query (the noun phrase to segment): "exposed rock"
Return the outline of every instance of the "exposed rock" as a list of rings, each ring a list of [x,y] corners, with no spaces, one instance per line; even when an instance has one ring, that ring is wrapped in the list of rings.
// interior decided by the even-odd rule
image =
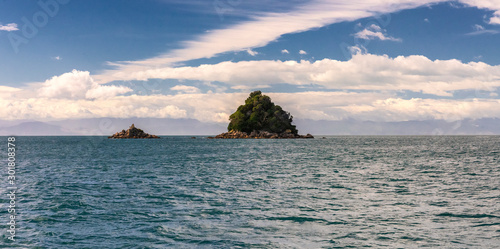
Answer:
[[[314,136],[308,133],[308,134],[305,135],[304,138],[314,138]]]
[[[224,133],[218,135],[214,137],[207,137],[210,139],[266,139],[290,139],[305,138],[303,139],[310,138],[315,138],[310,134],[304,135],[292,134],[294,133],[288,131],[281,133],[273,133],[265,131],[252,131],[249,135],[245,132],[231,130],[231,131]]]
[[[215,138],[220,139],[222,138],[227,139],[236,139],[245,138],[249,138],[248,134],[244,132],[231,130],[232,131],[226,132],[228,133],[223,133],[216,136],[215,137]]]
[[[123,130],[120,132],[118,132],[113,135],[108,137],[108,138],[117,139],[144,139],[159,138],[158,136],[149,134],[144,132],[143,130],[136,128],[134,124],[132,124],[128,130]]]

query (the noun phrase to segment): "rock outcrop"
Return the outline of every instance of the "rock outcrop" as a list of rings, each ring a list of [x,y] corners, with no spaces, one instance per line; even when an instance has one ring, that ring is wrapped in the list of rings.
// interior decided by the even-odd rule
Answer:
[[[248,133],[239,131],[231,130],[231,131],[224,133],[218,135],[214,137],[208,137],[211,139],[295,139],[302,138],[306,139],[310,138],[314,138],[311,134],[303,135],[301,135],[295,134],[288,130],[282,133],[273,133],[265,131],[254,131],[249,134]]]
[[[133,123],[128,130],[123,130],[120,132],[118,132],[113,135],[108,137],[108,138],[113,139],[146,139],[159,138],[158,136],[149,134],[144,132],[143,130],[136,128]]]

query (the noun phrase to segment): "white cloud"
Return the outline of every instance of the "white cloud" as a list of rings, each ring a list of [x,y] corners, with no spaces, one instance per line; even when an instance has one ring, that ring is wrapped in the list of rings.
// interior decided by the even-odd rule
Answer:
[[[368,51],[365,46],[359,45],[355,45],[357,46],[352,46],[348,47],[348,49],[351,55],[363,54],[367,54],[368,52]]]
[[[269,88],[272,86],[268,85],[235,85],[237,86],[232,86],[231,89],[238,90],[245,90],[258,89],[262,89]]]
[[[217,88],[222,84],[245,93],[201,93],[200,89],[192,86],[178,85],[171,88],[175,95],[127,96],[117,96],[131,90],[123,87],[100,85],[94,82],[89,73],[75,70],[69,73],[54,77],[38,85],[38,95],[27,94],[28,90],[3,86],[0,101],[0,119],[65,119],[111,117],[120,118],[138,117],[191,118],[206,122],[226,123],[228,117],[243,101],[251,89],[265,89],[276,83],[285,83],[303,86],[314,84],[321,88],[343,90],[340,92],[268,93],[274,101],[298,118],[320,120],[340,120],[350,118],[361,120],[386,121],[424,120],[429,119],[459,120],[466,118],[500,118],[500,99],[474,99],[475,93],[465,99],[402,99],[397,96],[399,91],[411,91],[450,97],[454,91],[465,90],[472,92],[490,92],[489,97],[495,98],[498,94],[494,91],[500,86],[500,66],[493,66],[480,62],[463,63],[457,60],[431,60],[423,56],[400,56],[395,58],[357,52],[350,61],[339,61],[327,59],[312,62],[308,61],[254,61],[224,62],[213,65],[203,65],[196,67],[165,68],[146,72],[147,77],[203,81],[207,86]],[[359,90],[363,93],[350,92]]]
[[[424,22],[430,23],[430,21],[427,17],[426,19],[425,17]]]
[[[58,56],[54,56],[56,57],[52,57],[52,59],[59,61],[62,60],[62,57]]]
[[[93,86],[86,92],[85,97],[88,99],[95,99],[108,98],[116,96],[122,94],[127,93],[133,91],[130,88],[122,86],[111,86],[99,85],[97,86]]]
[[[192,86],[181,85],[177,85],[171,88],[170,89],[174,91],[178,91],[184,93],[199,93],[200,91],[201,90],[196,87]]]
[[[350,118],[360,120],[388,122],[393,122],[415,120],[431,120],[436,119],[450,121],[462,120],[468,118],[475,119],[500,117],[500,100],[494,99],[473,99],[469,100],[427,99],[414,98],[410,99],[405,99],[390,97],[384,94],[365,93],[315,92],[306,92],[293,94],[283,93],[269,94],[275,102],[279,103],[285,110],[289,110],[296,117],[318,120],[340,120]]]
[[[11,87],[5,86],[0,86],[0,97],[9,97],[18,92],[22,91],[22,89],[18,88]]]
[[[491,34],[496,34],[500,33],[500,31],[496,30],[492,30],[484,29],[486,28],[481,25],[477,24],[473,26],[473,28],[475,31],[465,34],[468,35],[474,35]]]
[[[102,83],[114,80],[146,80],[151,78],[199,80],[219,91],[225,91],[226,87],[218,87],[219,81],[232,89],[243,90],[268,87],[277,83],[286,83],[301,86],[314,84],[323,89],[339,89],[341,92],[266,93],[278,104],[298,118],[308,118],[318,120],[337,120],[352,118],[361,120],[390,121],[441,119],[452,121],[467,118],[500,118],[500,99],[474,99],[474,94],[465,99],[403,99],[397,96],[399,91],[411,91],[450,97],[454,91],[466,90],[475,91],[490,91],[489,97],[498,97],[497,93],[492,91],[500,87],[500,66],[493,66],[479,62],[464,63],[457,60],[431,60],[423,56],[400,56],[395,58],[369,54],[360,47],[352,47],[353,57],[348,61],[325,59],[317,61],[251,61],[229,62],[193,67],[174,67],[175,63],[201,58],[207,58],[229,51],[245,51],[252,55],[254,49],[268,44],[285,34],[301,32],[333,23],[348,21],[425,5],[442,1],[391,0],[387,1],[363,0],[353,2],[317,0],[296,10],[286,13],[257,14],[245,22],[241,22],[226,29],[214,30],[184,43],[181,49],[173,50],[147,60],[113,63],[118,67],[99,76]],[[171,88],[177,94],[171,95],[131,96],[118,96],[133,90],[122,86],[99,85],[89,73],[75,70],[69,73],[54,77],[39,85],[37,95],[31,95],[27,89],[0,86],[0,119],[65,119],[107,117],[125,118],[129,117],[192,118],[205,122],[227,123],[228,117],[244,100],[249,93],[201,93],[197,87],[179,85]],[[490,24],[500,24],[500,2],[491,0],[460,0],[471,6],[496,11],[489,21]],[[371,25],[361,37],[382,39],[397,39],[388,36],[380,26]],[[2,30],[14,31],[18,25],[8,23]],[[475,32],[487,31],[483,26],[477,25]],[[363,93],[351,92],[357,89]],[[289,53],[285,48],[281,53]]]
[[[489,23],[492,24],[500,25],[500,11],[496,11],[494,16],[491,18],[490,19]]]
[[[178,78],[187,77],[213,77],[233,84],[232,89],[244,90],[244,93],[201,93],[197,87],[182,85],[173,86],[171,90],[179,92],[175,95],[123,96],[118,95],[131,90],[122,87],[99,85],[95,83],[89,73],[75,70],[69,73],[54,77],[39,85],[38,95],[29,95],[29,90],[4,86],[0,86],[0,119],[7,120],[23,119],[48,120],[110,117],[111,118],[190,118],[205,122],[227,123],[229,115],[245,100],[250,89],[263,89],[279,81],[295,84],[319,84],[326,88],[366,90],[360,93],[348,92],[266,93],[278,104],[297,118],[319,120],[339,120],[350,119],[380,121],[396,121],[442,119],[449,121],[459,120],[467,118],[500,118],[500,99],[477,99],[471,98],[458,100],[442,99],[402,99],[397,97],[397,91],[402,90],[421,91],[425,93],[445,93],[459,89],[470,89],[473,85],[479,91],[491,91],[500,85],[500,66],[492,66],[482,63],[462,63],[456,60],[442,61],[432,61],[422,56],[399,57],[395,58],[366,54],[356,54],[350,61],[344,62],[325,59],[313,63],[306,61],[267,61],[227,62],[215,65],[181,69],[172,68]],[[497,97],[496,92],[490,92],[490,97]]]
[[[1,25],[0,23],[0,31],[15,31],[19,30],[18,27],[19,26],[15,23],[10,23],[6,25]]]
[[[246,51],[249,55],[254,56],[256,56],[258,53],[259,55],[259,53],[250,49],[247,49]]]
[[[370,25],[367,29],[368,29],[379,32],[384,30],[379,26],[375,24]]]
[[[229,115],[247,98],[249,92],[244,93],[221,93],[162,95],[140,96],[135,95],[127,96],[116,96],[111,98],[90,100],[86,99],[73,100],[69,99],[25,98],[0,98],[0,119],[6,120],[19,119],[51,120],[64,119],[97,118],[105,117],[116,118],[131,118],[135,117],[148,118],[190,118],[205,122],[227,123]],[[301,93],[264,93],[271,97],[275,103],[292,113],[294,117],[301,119],[324,120],[342,120],[349,119],[379,121],[397,121],[441,119],[448,121],[454,121],[469,118],[475,119],[484,118],[500,118],[500,99],[471,99],[461,100],[439,99],[422,99],[418,98],[402,99],[388,93],[323,92],[303,92]]]
[[[354,105],[342,108],[354,116],[361,120],[382,121],[386,122],[391,121],[429,120],[438,119],[436,120],[456,121],[466,119],[495,118],[500,116],[500,100],[493,99],[453,100],[449,100],[425,99],[415,98],[407,100],[399,98],[387,98],[389,99],[378,100],[368,105]]]
[[[487,9],[493,11],[495,11],[493,15],[489,20],[489,24],[493,24],[500,25],[500,0],[458,0],[461,2],[469,6],[476,7],[482,9]]]
[[[114,68],[93,77],[102,83],[109,82],[116,80],[132,80],[131,75],[137,75],[144,71],[156,68],[171,66],[177,63],[202,58],[209,58],[225,52],[234,51],[244,51],[250,48],[262,47],[286,34],[303,32],[312,29],[344,21],[354,21],[359,19],[387,13],[391,13],[406,9],[410,9],[442,2],[450,2],[446,0],[390,0],[386,1],[372,0],[363,0],[352,2],[324,0],[314,0],[301,7],[285,13],[258,13],[249,17],[250,21],[245,21],[231,26],[225,29],[214,30],[205,33],[190,41],[186,41],[181,44],[183,48],[170,51],[149,59],[138,61],[112,62],[108,64]],[[500,0],[459,0],[460,2],[473,7],[495,11],[494,15],[489,20],[489,24],[500,24]],[[360,37],[401,41],[396,38],[388,37],[380,31],[368,30],[363,33],[359,33]],[[149,78],[140,78],[141,81]]]
[[[283,54],[289,54],[289,51],[286,49],[284,49],[280,52]]]
[[[91,77],[89,72],[74,70],[72,72],[63,74],[59,76],[55,76],[41,84],[38,91],[40,97],[53,98],[84,99],[82,98],[105,98],[114,96],[132,91],[130,88],[119,86],[103,86],[96,83]]]
[[[304,55],[308,54],[307,53],[306,51],[302,50],[301,51],[300,49],[299,54]]]
[[[325,59],[312,62],[306,61],[271,61],[267,60],[259,61],[222,62],[214,65],[202,65],[194,67],[163,68],[142,72],[136,78],[153,78],[187,80],[195,80],[213,82],[221,82],[242,88],[241,86],[271,85],[278,83],[285,83],[297,85],[306,85],[315,84],[328,89],[337,89],[383,91],[411,91],[442,96],[451,96],[455,90],[495,89],[500,86],[500,66],[493,66],[480,62],[463,63],[457,60],[431,60],[423,56],[400,56],[395,58],[363,53],[357,53],[348,61],[341,61]]]
[[[211,82],[208,81],[203,84],[211,88],[217,93],[221,93],[225,92],[228,88],[225,86],[219,84],[215,84]],[[211,90],[207,91],[210,93],[213,93],[213,91]]]
[[[379,40],[386,41],[394,41],[399,42],[403,41],[401,39],[388,36],[385,34],[385,30],[382,30],[378,25],[372,24],[372,25],[368,27],[363,30],[356,33],[353,35],[357,38],[368,40],[373,40],[378,38]]]
[[[194,40],[183,42],[183,48],[170,51],[149,59],[138,61],[130,61],[110,63],[115,68],[104,72],[100,75],[94,77],[103,83],[118,80],[129,80],[130,76],[154,68],[169,66],[179,62],[202,58],[209,58],[222,53],[232,51],[244,51],[249,48],[262,47],[286,34],[303,32],[315,28],[319,28],[329,24],[345,21],[350,21],[405,9],[410,9],[438,2],[442,2],[446,0],[390,0],[386,1],[372,0],[362,0],[353,2],[322,0],[316,0],[295,10],[284,13],[260,13],[250,17],[250,21],[245,21],[227,28],[204,33]],[[145,81],[148,78],[140,78]]]
[[[476,24],[476,26],[475,24],[473,28],[477,31],[485,30],[485,29],[482,25]]]
[[[112,98],[91,100],[87,99],[74,100],[66,99],[33,98],[25,99],[9,99],[11,100],[0,99],[0,105],[2,108],[0,111],[0,119],[8,120],[19,119],[51,120],[68,119],[93,118],[107,117],[114,118],[148,117],[159,118],[182,118],[186,117],[186,111],[178,107],[167,102],[160,103],[152,98],[148,99],[144,98],[140,99],[136,96],[117,96]],[[146,102],[141,101],[151,101],[154,103]]]

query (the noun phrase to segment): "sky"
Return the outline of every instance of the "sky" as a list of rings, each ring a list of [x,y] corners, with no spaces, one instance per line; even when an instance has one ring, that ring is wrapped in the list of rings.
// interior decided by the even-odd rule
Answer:
[[[359,0],[355,1],[313,0],[270,1],[266,0],[195,0],[191,1],[171,0],[0,0],[0,121],[31,120],[44,122],[99,118],[160,118],[186,120],[193,119],[206,124],[224,124],[251,91],[260,90],[299,120],[325,121],[396,122],[418,121],[431,123],[500,118],[500,0],[462,0],[454,1],[432,0]]]

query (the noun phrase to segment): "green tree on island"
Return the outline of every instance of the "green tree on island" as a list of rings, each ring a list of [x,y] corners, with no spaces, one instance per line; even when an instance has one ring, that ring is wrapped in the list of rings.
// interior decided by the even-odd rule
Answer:
[[[230,116],[230,122],[228,126],[228,131],[234,130],[249,133],[253,131],[265,131],[275,133],[282,133],[288,130],[293,134],[297,134],[298,132],[295,125],[292,125],[293,117],[287,112],[282,109],[279,105],[275,105],[271,100],[269,96],[262,95],[261,91],[253,91],[245,101],[245,104],[238,107],[237,111]]]

